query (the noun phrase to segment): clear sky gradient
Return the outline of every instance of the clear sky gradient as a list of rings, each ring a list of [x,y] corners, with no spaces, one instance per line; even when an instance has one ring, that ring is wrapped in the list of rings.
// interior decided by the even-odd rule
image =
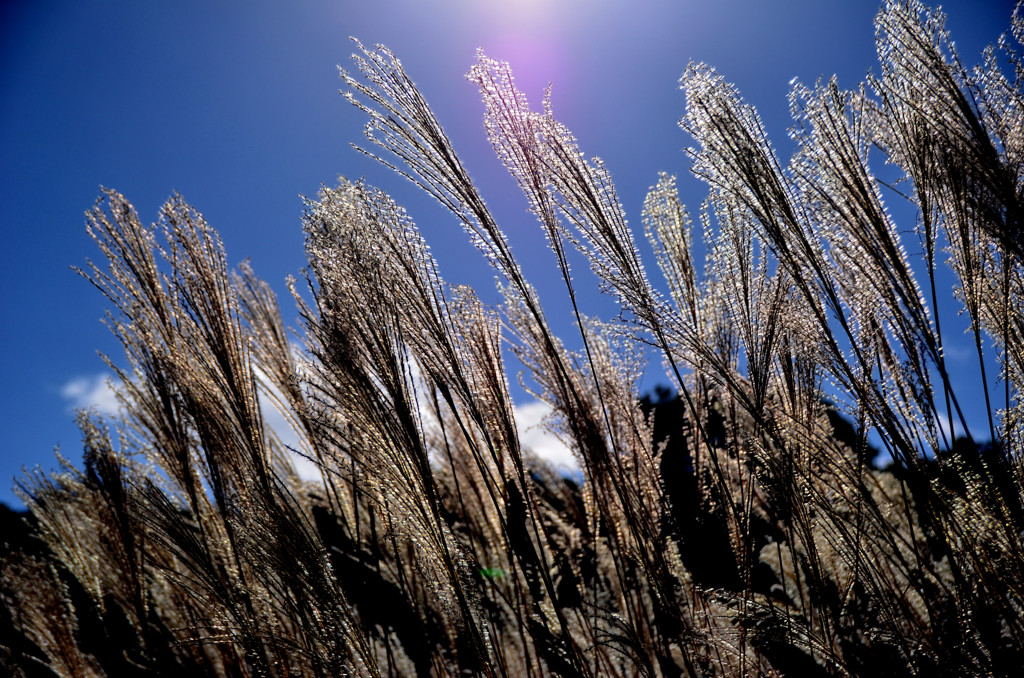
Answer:
[[[407,183],[348,147],[362,140],[363,119],[339,94],[338,65],[347,66],[353,48],[347,36],[390,46],[422,89],[525,263],[527,271],[555,311],[562,298],[540,230],[486,141],[477,91],[464,77],[480,46],[492,57],[511,61],[520,88],[536,103],[551,81],[556,115],[574,131],[584,152],[605,159],[635,228],[644,196],[660,170],[679,175],[684,200],[695,211],[706,191],[690,177],[683,149],[693,142],[676,125],[685,105],[677,81],[691,59],[712,64],[758,108],[781,155],[788,158],[788,82],[837,74],[841,87],[855,87],[876,65],[872,1],[765,0],[410,0],[273,2],[27,0],[0,3],[0,276],[4,297],[0,336],[4,366],[0,413],[5,438],[0,453],[0,501],[20,506],[10,487],[23,466],[54,466],[54,446],[75,461],[81,453],[71,408],[101,398],[105,369],[97,350],[124,364],[117,345],[101,322],[106,305],[98,292],[69,268],[99,254],[85,232],[83,215],[104,185],[124,193],[148,223],[173,190],[195,205],[221,234],[232,264],[249,257],[256,271],[285,295],[283,280],[302,268],[301,195],[314,196],[321,184],[360,176],[390,192],[421,226],[448,281],[472,284],[485,302],[495,303],[493,274],[467,243],[457,223]],[[945,2],[954,41],[968,64],[1008,26],[1014,3],[1005,0]],[[615,308],[595,294],[584,299],[584,311],[609,317]],[[570,337],[573,326],[566,320],[555,328]],[[581,287],[593,286],[580,261]],[[653,363],[649,383],[664,380]]]

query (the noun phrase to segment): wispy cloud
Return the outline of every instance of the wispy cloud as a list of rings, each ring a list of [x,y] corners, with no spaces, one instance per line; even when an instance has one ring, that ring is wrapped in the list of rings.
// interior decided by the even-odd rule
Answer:
[[[546,429],[544,419],[552,413],[551,405],[538,401],[515,406],[515,414],[522,446],[531,450],[538,456],[555,465],[569,469],[576,469],[578,465],[570,450],[553,434]]]
[[[304,451],[305,447],[290,423],[271,401],[267,394],[260,392],[260,408],[264,426],[268,431],[272,431],[282,445],[291,450],[290,457],[296,471],[300,478],[307,481],[322,482],[321,470],[307,458],[296,452],[296,450]]]
[[[578,465],[571,452],[559,438],[547,430],[544,419],[552,413],[552,408],[539,400],[515,406],[515,414],[522,445],[541,458],[557,466],[572,470],[578,469]],[[91,409],[102,415],[112,416],[120,413],[121,408],[112,386],[112,375],[104,373],[73,378],[59,388],[59,396],[73,409]],[[267,394],[261,393],[260,406],[265,426],[272,430],[282,444],[293,450],[302,449],[302,443],[287,420],[272,403]],[[293,452],[291,456],[299,476],[305,480],[318,481],[322,479],[319,469],[307,459]],[[421,413],[430,421],[434,416],[425,408],[421,408]]]
[[[948,333],[952,336],[949,338],[944,337],[943,351],[943,355],[948,361],[959,362],[977,361],[977,354],[975,348],[970,342],[963,338],[958,337],[952,333]]]
[[[118,414],[121,408],[111,384],[111,375],[104,373],[77,377],[65,383],[59,390],[59,394],[72,409],[92,409],[100,414],[109,416]]]
[[[945,415],[939,414],[936,417],[938,426],[940,430],[940,446],[942,442],[942,436],[945,436],[945,440],[950,443],[956,438],[965,435],[964,429],[959,420],[955,420],[952,427],[950,421]],[[968,430],[972,438],[976,441],[984,440],[988,436],[983,433],[976,427],[974,422],[969,422]]]
[[[288,449],[291,460],[297,474],[302,480],[321,483],[323,479],[320,468],[302,454],[308,453],[308,448],[285,415],[279,410],[275,402],[285,400],[280,392],[271,385],[272,381],[260,367],[254,365],[254,371],[259,383],[258,398],[263,424],[267,433],[272,433],[282,445]],[[292,343],[293,356],[301,357],[301,349]]]

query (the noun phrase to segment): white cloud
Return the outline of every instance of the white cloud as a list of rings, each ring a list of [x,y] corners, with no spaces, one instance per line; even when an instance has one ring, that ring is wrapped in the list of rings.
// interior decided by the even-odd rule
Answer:
[[[937,424],[938,424],[940,440],[939,441],[941,446],[943,437],[948,442],[952,442],[954,436],[951,436],[951,428],[949,419],[945,415],[939,414],[937,416]],[[959,430],[960,428],[959,424],[955,427]]]
[[[100,414],[110,416],[118,414],[122,408],[111,385],[112,377],[108,374],[103,373],[75,378],[62,385],[59,391],[60,396],[74,409],[93,409]]]
[[[312,462],[294,451],[305,449],[296,433],[288,421],[266,395],[260,392],[260,408],[265,429],[269,432],[273,432],[281,443],[288,448],[292,462],[299,477],[306,481],[321,482],[322,478],[319,468]]]
[[[287,449],[296,472],[302,480],[320,483],[323,479],[321,472],[317,465],[295,450],[306,452],[307,448],[288,420],[278,409],[274,403],[275,399],[284,401],[281,394],[271,386],[271,380],[259,367],[254,365],[254,370],[259,383],[258,397],[263,424],[266,431],[273,434]],[[293,351],[298,349],[292,345]]]
[[[957,418],[951,428],[949,418],[939,413],[936,418],[939,429],[939,439],[940,447],[942,444],[942,436],[945,435],[946,442],[951,444],[956,437],[965,436],[963,427]],[[972,438],[977,441],[982,440],[988,436],[980,436],[976,428],[972,423],[968,429]]]
[[[288,448],[291,460],[299,477],[303,480],[318,483],[323,483],[323,476],[318,465],[298,452],[309,453],[309,448],[304,443],[301,436],[295,432],[288,420],[275,406],[274,399],[281,399],[281,394],[273,387],[271,379],[257,366],[253,366],[259,384],[259,402],[264,425],[268,432],[273,432],[281,443]],[[415,361],[410,361],[411,376],[416,389],[416,404],[424,426],[428,427],[436,424],[437,420],[426,401],[427,388],[421,369]],[[291,348],[300,372],[305,358],[302,348],[292,342]]]
[[[552,413],[551,405],[536,400],[529,403],[515,406],[515,413],[521,445],[533,451],[536,455],[557,466],[573,470],[578,468],[577,462],[569,449],[553,434],[546,430],[544,419]]]
[[[944,358],[948,361],[960,362],[977,361],[977,354],[973,345],[964,340],[954,336],[953,338],[944,342],[942,350]]]
[[[106,372],[92,375],[78,377],[70,380],[60,387],[59,394],[70,408],[92,410],[102,415],[111,416],[120,414],[122,410],[112,386],[113,377]],[[282,414],[276,408],[266,394],[260,393],[260,406],[265,426],[272,430],[282,443],[292,449],[302,449],[299,437]],[[322,480],[319,470],[312,462],[293,452],[291,456],[297,472],[302,479],[313,481]]]
[[[553,434],[547,430],[544,421],[553,411],[548,404],[536,400],[515,406],[515,413],[521,444],[539,457],[558,467],[576,471],[578,465],[570,450]],[[120,413],[122,409],[112,386],[112,375],[101,373],[72,379],[59,388],[60,397],[71,407],[77,409],[93,409],[103,415],[112,416]],[[282,444],[293,450],[303,449],[302,442],[286,419],[273,404],[267,394],[260,393],[260,406],[265,426],[274,432]],[[302,479],[310,481],[321,481],[322,477],[316,465],[300,455],[293,452],[291,456],[297,472]],[[420,402],[420,411],[427,424],[435,418],[429,409]],[[422,379],[417,373],[415,378]]]

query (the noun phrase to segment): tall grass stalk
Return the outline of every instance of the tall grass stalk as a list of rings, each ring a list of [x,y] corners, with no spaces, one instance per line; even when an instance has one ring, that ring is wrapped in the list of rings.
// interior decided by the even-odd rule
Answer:
[[[580,336],[566,343],[553,333],[540,298],[425,99],[391,51],[356,44],[355,71],[342,73],[349,99],[367,116],[368,153],[406,176],[450,211],[499,276],[502,304],[489,308],[472,289],[447,284],[414,222],[390,196],[361,182],[342,181],[308,202],[303,221],[309,269],[291,284],[302,326],[292,339],[272,290],[247,264],[230,271],[220,239],[195,208],[174,195],[148,227],[122,195],[106,190],[87,218],[104,260],[82,271],[110,302],[108,324],[126,351],[116,369],[123,414],[111,421],[80,413],[85,462],[52,475],[29,473],[17,487],[32,514],[0,552],[0,666],[15,675],[419,676],[1012,675],[1024,658],[1024,300],[1022,16],[976,68],[962,65],[938,13],[912,0],[886,2],[875,21],[880,73],[850,92],[829,81],[791,87],[794,157],[780,160],[756,111],[710,65],[690,63],[682,78],[693,171],[709,188],[694,223],[670,175],[657,178],[640,217],[666,289],[652,283],[606,165],[585,155],[546,97],[538,111],[517,88],[510,66],[480,53],[468,76],[482,94],[486,134],[548,238]],[[548,426],[572,449],[582,475],[564,478],[522,444],[504,362],[512,355],[526,369],[529,388],[553,410]],[[584,255],[602,288],[618,297],[623,313],[612,323],[584,316],[568,260],[573,247]],[[954,307],[966,314],[979,365],[976,379],[952,372],[940,317]],[[656,351],[678,396],[642,399],[637,387],[645,354]],[[964,409],[981,383],[990,441],[973,440]],[[298,442],[286,447],[264,417],[268,405],[278,409]],[[905,180],[897,190],[871,172],[879,157],[895,165]],[[916,212],[913,223],[897,222],[885,200],[905,200]],[[953,298],[944,298],[938,279],[945,265],[957,281]],[[296,457],[315,465],[318,482],[298,477]],[[876,466],[876,440],[892,464]],[[968,437],[952,439],[954,420]]]

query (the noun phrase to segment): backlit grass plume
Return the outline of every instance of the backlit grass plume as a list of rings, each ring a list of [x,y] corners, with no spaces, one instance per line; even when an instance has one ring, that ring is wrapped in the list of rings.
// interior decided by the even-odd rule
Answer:
[[[220,239],[197,210],[175,195],[147,227],[122,195],[106,190],[87,220],[104,259],[82,272],[110,301],[108,324],[126,352],[115,368],[122,414],[109,421],[81,412],[84,464],[26,476],[17,487],[30,511],[4,539],[0,559],[0,666],[12,675],[410,676],[1013,675],[1024,662],[1024,137],[1020,47],[1024,18],[973,68],[961,63],[938,12],[905,0],[886,2],[876,21],[880,73],[850,92],[830,80],[791,86],[793,158],[780,159],[758,114],[711,65],[689,64],[681,79],[693,172],[708,185],[708,197],[691,212],[680,200],[674,176],[655,175],[635,233],[617,196],[611,168],[585,154],[546,98],[536,110],[516,86],[511,66],[480,54],[468,77],[481,93],[486,134],[548,240],[563,289],[538,290],[531,283],[423,95],[391,51],[357,44],[354,72],[342,72],[349,98],[367,117],[367,153],[404,175],[448,209],[497,273],[501,304],[489,307],[472,288],[448,285],[414,221],[389,195],[362,182],[341,181],[308,201],[303,219],[308,269],[291,283],[300,325],[291,335],[272,290],[247,264],[230,271]],[[580,472],[564,477],[525,445],[510,390],[509,369],[552,410],[546,426],[570,448]],[[622,312],[611,322],[583,315],[569,261],[573,247],[582,253],[602,289],[618,298]],[[977,355],[977,375],[952,374],[938,309],[963,311]],[[579,336],[557,337],[545,313],[541,295],[566,295]],[[967,432],[966,400],[986,403],[988,441],[950,436],[955,421]],[[638,385],[645,359],[654,354],[672,386],[642,397]],[[903,175],[894,190],[871,170],[885,160]],[[276,408],[294,440],[267,425],[268,408]],[[957,282],[947,299],[938,280],[945,266]],[[916,212],[905,221],[885,201],[904,201]],[[318,479],[299,478],[295,464],[313,465]]]

